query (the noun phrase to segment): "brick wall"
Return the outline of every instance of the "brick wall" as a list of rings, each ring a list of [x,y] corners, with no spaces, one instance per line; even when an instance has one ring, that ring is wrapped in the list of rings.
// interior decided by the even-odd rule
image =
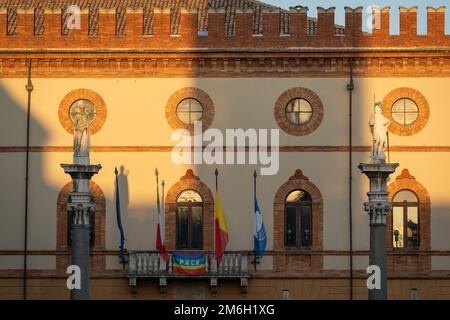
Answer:
[[[337,299],[344,300],[349,299],[348,279],[250,279],[247,296],[241,295],[238,281],[219,281],[219,292],[216,299],[240,299],[263,300],[269,299],[280,300],[282,295],[282,290],[289,290],[291,299],[326,299],[330,300]],[[215,299],[209,289],[207,280],[201,280],[185,282],[177,280],[168,281],[167,295],[163,296],[159,292],[157,280],[141,281],[138,287],[138,293],[133,295],[128,285],[127,279],[91,279],[90,284],[91,288],[90,293],[91,299],[116,299],[120,300],[131,299],[186,299],[190,298],[203,299]],[[450,280],[446,279],[420,280],[401,280],[393,279],[388,282],[389,299],[409,299],[411,288],[417,288],[419,299],[450,299]],[[29,279],[28,299],[70,299],[69,292],[66,287],[66,279]],[[0,300],[9,299],[22,299],[22,279],[0,279]],[[366,300],[368,296],[365,279],[355,279],[354,284],[354,298],[360,300]]]
[[[277,50],[290,47],[333,48],[367,47],[378,48],[420,47],[445,48],[450,45],[450,36],[445,35],[445,8],[428,8],[427,18],[429,25],[427,36],[417,35],[417,9],[400,9],[400,35],[389,35],[389,9],[382,9],[380,29],[371,34],[362,33],[362,8],[353,9],[346,8],[346,24],[344,32],[335,32],[334,8],[326,9],[318,8],[318,17],[316,25],[317,32],[308,32],[306,9],[294,9],[290,11],[274,8],[259,8],[255,7],[235,8],[230,12],[226,6],[218,8],[209,8],[206,13],[197,7],[183,8],[178,7],[150,8],[127,7],[120,1],[112,1],[107,3],[95,2],[101,4],[100,8],[81,7],[81,30],[70,30],[67,35],[63,35],[62,19],[63,7],[52,4],[51,8],[35,10],[33,6],[22,5],[18,8],[0,1],[0,42],[5,49],[104,49],[181,50],[197,48],[220,49],[272,49]],[[207,25],[208,36],[199,36],[197,31],[203,31]]]

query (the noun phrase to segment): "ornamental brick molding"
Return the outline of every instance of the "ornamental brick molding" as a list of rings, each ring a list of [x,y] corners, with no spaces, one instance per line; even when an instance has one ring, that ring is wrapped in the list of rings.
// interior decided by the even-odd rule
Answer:
[[[387,224],[387,242],[389,250],[393,250],[394,254],[388,258],[388,267],[391,272],[431,272],[431,256],[421,254],[420,253],[431,249],[431,203],[429,194],[425,187],[420,183],[410,174],[408,169],[404,169],[401,174],[388,187],[389,196],[387,201],[392,202],[397,193],[403,190],[407,190],[411,191],[417,196],[419,203],[419,250],[403,249],[393,249],[393,236],[392,232],[393,218],[392,213],[388,215]],[[399,252],[396,256],[395,252]]]
[[[178,129],[184,129],[188,130],[192,135],[195,126],[186,124],[179,119],[177,115],[177,108],[180,102],[188,98],[193,98],[200,102],[203,108],[202,125],[203,130],[209,128],[213,120],[215,114],[213,101],[208,94],[204,91],[198,88],[192,87],[186,87],[179,90],[172,94],[168,101],[166,105],[166,118],[171,128],[175,130]]]
[[[275,104],[274,111],[275,120],[276,120],[280,128],[285,132],[291,135],[300,136],[305,136],[315,131],[320,125],[322,121],[324,112],[322,102],[319,96],[311,90],[306,88],[298,87],[296,88],[292,88],[284,92],[277,100]],[[297,125],[290,122],[287,118],[285,113],[287,104],[292,100],[298,98],[306,99],[310,104],[312,108],[312,118],[306,123]]]
[[[67,203],[69,195],[73,188],[72,182],[68,182],[60,191],[57,200],[57,234],[56,247],[57,249],[67,253],[66,255],[56,255],[56,264],[57,270],[65,271],[71,260],[70,253],[70,249],[67,243],[68,216],[67,211]],[[97,184],[91,181],[90,184],[90,191],[93,196],[95,205],[95,242],[94,246],[91,250],[105,250],[105,221],[106,217],[105,198],[103,191]],[[101,271],[105,270],[105,255],[91,255],[90,262],[90,269],[93,271]]]
[[[101,96],[97,93],[89,89],[81,88],[83,89],[77,89],[70,92],[63,98],[59,106],[58,113],[59,120],[64,129],[71,134],[73,134],[73,123],[69,115],[69,110],[73,103],[81,99],[88,100],[93,103],[96,109],[96,115],[95,119],[91,122],[90,127],[90,133],[94,134],[100,130],[103,126],[106,120],[107,114],[106,104]]]
[[[297,255],[277,255],[274,259],[274,270],[281,272],[291,272],[314,271],[322,270],[323,266],[323,256],[313,254],[314,251],[321,251],[323,247],[323,199],[320,190],[304,176],[301,170],[297,169],[294,174],[289,180],[280,187],[276,193],[274,200],[274,250],[282,250],[286,252],[311,252],[311,254]],[[291,250],[293,249],[286,250],[284,242],[285,234],[285,201],[288,195],[294,190],[303,190],[309,193],[312,199],[312,243],[311,250]]]
[[[25,57],[5,54],[0,54],[0,78],[27,78],[27,58],[33,58],[32,64],[33,76],[40,78],[65,78],[69,73],[72,77],[93,78],[111,78],[111,76],[129,78],[163,78],[172,77],[176,78],[221,77],[239,78],[272,77],[294,78],[299,77],[323,77],[325,73],[329,78],[347,77],[349,72],[348,59],[353,58],[354,77],[370,77],[385,78],[387,74],[392,78],[397,77],[401,78],[420,77],[434,78],[439,77],[450,78],[450,58],[438,52],[431,57],[427,56],[420,52],[415,52],[413,56],[391,57],[388,52],[381,52],[374,56],[369,53],[347,53],[341,57],[334,56],[332,52],[325,53],[323,49],[320,53],[290,52],[279,53],[272,55],[253,53],[250,57],[249,53],[229,52],[220,57],[210,57],[206,56],[196,57],[175,51],[166,55],[154,55],[150,54],[143,58],[141,54],[126,52],[126,58],[113,53],[82,55],[76,53],[43,58],[38,55],[29,54]]]
[[[383,103],[383,115],[391,120],[391,125],[389,131],[395,134],[402,136],[410,136],[415,134],[421,131],[426,125],[429,119],[430,113],[429,105],[425,97],[418,90],[410,88],[402,87],[404,88],[399,88],[392,91],[384,98]],[[400,124],[393,119],[392,115],[391,110],[395,102],[403,98],[407,98],[415,102],[419,110],[418,113],[418,117],[413,123],[406,125]]]
[[[213,244],[214,208],[214,198],[212,193],[208,186],[200,180],[198,176],[194,175],[192,170],[188,169],[183,177],[169,189],[166,196],[165,207],[165,245],[168,250],[176,250],[176,213],[177,199],[181,192],[185,190],[193,190],[199,193],[203,201],[203,250],[208,251],[212,251],[214,248]]]

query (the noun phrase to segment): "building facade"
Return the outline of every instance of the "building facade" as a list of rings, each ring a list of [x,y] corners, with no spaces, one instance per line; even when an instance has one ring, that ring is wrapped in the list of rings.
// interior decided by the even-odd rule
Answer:
[[[25,285],[28,299],[68,299],[66,280],[71,251],[66,204],[72,185],[59,164],[72,161],[73,115],[81,108],[88,110],[91,121],[91,163],[100,163],[103,169],[92,179],[91,190],[96,207],[91,236],[91,298],[96,299],[282,299],[366,299],[369,238],[369,222],[362,205],[367,200],[368,181],[358,170],[358,163],[370,161],[371,136],[368,124],[374,100],[383,102],[383,114],[391,120],[389,159],[401,165],[389,182],[389,199],[394,205],[387,227],[389,299],[408,299],[414,287],[422,299],[450,299],[450,193],[445,183],[450,180],[450,149],[447,119],[450,115],[446,92],[450,84],[450,37],[444,33],[445,8],[428,8],[428,35],[417,35],[417,9],[400,8],[400,35],[389,35],[389,8],[380,10],[380,27],[369,34],[362,32],[362,8],[346,8],[345,27],[334,23],[334,9],[319,8],[317,20],[307,17],[307,8],[297,7],[285,10],[252,0],[142,1],[44,1],[0,1],[0,206],[0,299],[22,299]],[[257,177],[257,194],[268,237],[266,255],[255,264],[253,251],[253,174],[262,164],[209,165],[204,163],[175,164],[172,157],[175,143],[171,138],[175,129],[193,130],[193,121],[200,120],[204,129],[217,129],[225,135],[226,129],[279,129],[279,167],[276,174]],[[229,242],[219,277],[211,260],[206,277],[177,276],[161,265],[155,245],[157,217],[155,167],[164,181],[164,240],[169,253],[177,251],[202,251],[211,257],[214,242],[215,168],[219,169],[218,188],[228,222]],[[115,167],[119,168],[119,191],[129,264],[119,265],[119,238],[115,206]],[[28,187],[28,212],[25,216],[25,191]],[[25,170],[27,156],[29,177]]]

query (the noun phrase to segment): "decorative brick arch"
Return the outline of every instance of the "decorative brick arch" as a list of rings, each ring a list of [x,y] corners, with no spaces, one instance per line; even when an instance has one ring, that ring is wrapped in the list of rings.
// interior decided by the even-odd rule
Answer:
[[[95,243],[93,248],[91,248],[91,254],[90,258],[91,270],[100,271],[105,269],[105,259],[103,255],[93,255],[93,250],[105,250],[105,220],[106,216],[105,205],[105,197],[103,192],[99,186],[92,181],[90,183],[90,190],[93,196],[95,203]],[[57,270],[65,270],[70,263],[70,249],[67,243],[67,225],[68,221],[67,212],[67,203],[69,195],[73,188],[72,182],[69,182],[60,190],[57,201],[57,237],[56,246],[58,251],[66,252],[67,254],[57,256]]]
[[[285,251],[286,254],[281,255],[277,255],[274,261],[275,270],[280,271],[292,272],[313,271],[320,271],[323,267],[323,259],[321,255],[306,254],[302,255],[289,255],[289,252],[295,252],[302,251],[309,252],[322,250],[323,246],[323,199],[320,190],[298,169],[290,179],[280,187],[276,193],[274,200],[274,251]],[[290,192],[301,189],[309,193],[312,199],[312,243],[311,250],[301,250],[285,249],[284,241],[285,233],[285,201]]]
[[[195,176],[192,170],[188,169],[183,177],[170,188],[166,196],[165,207],[165,245],[168,250],[176,250],[176,202],[180,193],[185,190],[193,190],[197,192],[201,195],[203,202],[203,250],[210,251],[214,249],[213,243],[214,209],[214,198],[212,193],[208,186],[200,180],[198,176]]]
[[[388,187],[389,196],[387,201],[392,202],[395,195],[400,191],[405,190],[409,190],[416,194],[419,202],[419,248],[422,250],[429,250],[431,243],[431,205],[429,193],[422,184],[416,181],[415,177],[410,174],[408,169],[404,169],[400,175]],[[393,247],[392,242],[392,228],[393,218],[391,213],[388,218],[387,232],[388,242],[388,247]]]
[[[419,201],[419,250],[411,249],[393,249],[392,242],[392,214],[389,214],[387,221],[387,230],[386,234],[387,240],[387,246],[390,253],[388,256],[388,273],[408,274],[429,273],[431,270],[431,256],[422,254],[421,251],[426,251],[430,249],[431,229],[430,220],[431,222],[431,204],[429,194],[423,185],[416,181],[415,177],[411,175],[407,169],[404,169],[401,174],[388,187],[389,196],[388,201],[392,202],[395,195],[402,190],[409,190],[415,193]]]

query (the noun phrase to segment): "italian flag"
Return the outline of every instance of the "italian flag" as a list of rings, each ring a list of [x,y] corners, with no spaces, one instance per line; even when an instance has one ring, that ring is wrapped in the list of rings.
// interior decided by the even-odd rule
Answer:
[[[220,265],[220,264],[228,242],[228,231],[227,222],[222,207],[220,199],[218,192],[216,192],[215,199],[216,197],[215,206],[215,252],[217,264]]]
[[[161,212],[160,204],[159,189],[159,184],[157,179],[157,224],[156,243],[156,247],[160,252],[164,260],[167,261],[167,252],[165,246],[163,242],[164,236],[163,236]]]

